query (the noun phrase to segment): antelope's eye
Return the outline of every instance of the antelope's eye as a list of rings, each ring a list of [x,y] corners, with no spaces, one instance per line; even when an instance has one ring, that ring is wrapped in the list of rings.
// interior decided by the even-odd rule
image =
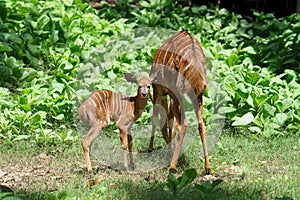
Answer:
[[[139,89],[143,87],[139,85],[138,87]]]
[[[150,86],[147,86],[148,89],[150,89]]]

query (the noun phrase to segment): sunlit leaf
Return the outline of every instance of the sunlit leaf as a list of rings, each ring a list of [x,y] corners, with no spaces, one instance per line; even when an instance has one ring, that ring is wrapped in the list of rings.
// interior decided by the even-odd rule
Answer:
[[[284,125],[282,124],[286,121],[287,117],[287,114],[283,113],[277,113],[275,116],[274,120],[277,124],[282,125]]]
[[[250,54],[256,54],[256,52],[253,47],[249,46],[242,49],[242,50]]]
[[[73,5],[73,1],[75,0],[64,0],[63,2],[66,6],[70,6],[69,7]]]
[[[53,116],[51,117],[57,120],[63,120],[64,118],[64,114],[60,114],[56,116]]]
[[[252,126],[248,128],[251,132],[255,133],[259,133],[260,135],[261,131],[261,128],[260,128],[256,126]]]
[[[218,113],[222,114],[229,113],[236,111],[238,109],[231,107],[221,107],[218,111]]]
[[[250,124],[254,119],[254,117],[252,113],[247,113],[245,114],[241,117],[232,123],[232,126],[241,126]]]

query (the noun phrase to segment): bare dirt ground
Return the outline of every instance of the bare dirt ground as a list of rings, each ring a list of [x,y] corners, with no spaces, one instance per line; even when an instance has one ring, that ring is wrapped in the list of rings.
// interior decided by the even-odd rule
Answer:
[[[19,190],[46,190],[53,191],[59,189],[61,185],[71,178],[70,176],[75,176],[81,173],[84,167],[81,162],[79,157],[74,154],[71,156],[66,155],[65,149],[61,148],[54,150],[45,151],[44,149],[39,150],[33,147],[31,151],[27,148],[22,151],[11,149],[6,152],[1,152],[0,171],[0,184],[12,188],[12,190],[18,189]]]

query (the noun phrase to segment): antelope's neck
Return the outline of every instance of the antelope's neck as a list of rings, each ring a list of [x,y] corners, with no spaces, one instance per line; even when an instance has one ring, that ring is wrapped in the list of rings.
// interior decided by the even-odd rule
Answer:
[[[136,97],[131,97],[133,98],[134,106],[134,116],[135,120],[140,117],[140,116],[144,110],[148,102],[148,98],[143,98],[139,96],[134,96]]]

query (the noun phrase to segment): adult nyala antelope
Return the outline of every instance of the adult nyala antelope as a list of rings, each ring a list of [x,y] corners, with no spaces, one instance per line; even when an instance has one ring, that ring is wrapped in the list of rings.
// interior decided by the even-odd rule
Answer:
[[[142,77],[138,79],[132,74],[128,73],[125,73],[125,79],[129,82],[136,83],[138,86],[138,91],[136,96],[129,96],[118,94],[108,90],[99,90],[90,95],[81,105],[78,110],[78,113],[82,121],[86,123],[89,128],[88,132],[82,140],[82,145],[87,166],[89,173],[92,169],[90,158],[90,148],[93,141],[98,136],[111,120],[115,121],[120,133],[120,139],[122,144],[123,154],[123,165],[126,170],[130,169],[134,169],[134,165],[132,153],[132,138],[130,130],[135,121],[139,118],[147,104],[148,100],[148,96],[150,93],[150,87],[151,83],[150,79],[146,77]],[[128,167],[126,152],[128,147],[129,151],[130,163],[129,168]]]
[[[183,140],[185,136],[187,127],[187,122],[184,111],[184,104],[183,95],[187,94],[193,103],[198,122],[198,128],[202,143],[205,161],[206,174],[210,174],[210,167],[206,143],[205,132],[205,128],[202,115],[203,109],[203,102],[202,93],[206,90],[208,83],[206,72],[206,59],[202,49],[200,43],[187,32],[186,31],[182,31],[175,34],[168,40],[156,51],[150,73],[150,77],[153,81],[152,85],[153,89],[153,105],[152,132],[149,147],[149,152],[151,152],[153,148],[153,140],[154,140],[156,124],[158,120],[158,113],[162,117],[168,112],[167,116],[168,120],[161,120],[162,124],[161,125],[163,137],[167,143],[171,142],[174,136],[173,122],[175,116],[175,120],[178,130],[178,136],[175,148],[169,169],[172,172],[176,171],[176,168]],[[168,109],[167,94],[170,98],[170,105]],[[165,110],[164,112],[160,109],[162,106]]]

